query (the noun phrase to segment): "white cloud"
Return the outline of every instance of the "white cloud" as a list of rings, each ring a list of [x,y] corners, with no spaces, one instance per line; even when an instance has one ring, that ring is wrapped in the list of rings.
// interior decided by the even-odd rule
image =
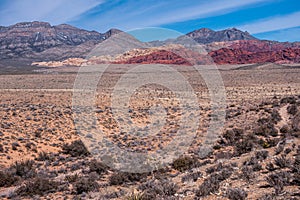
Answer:
[[[182,21],[202,18],[221,15],[241,8],[242,7],[248,6],[254,4],[273,1],[271,0],[249,0],[245,1],[237,0],[215,0],[213,1],[206,1],[209,3],[205,3],[197,5],[190,6],[179,10],[175,10],[174,12],[167,12],[160,18],[156,20],[151,21],[150,27],[152,25],[160,25],[170,23],[178,22]]]
[[[104,1],[102,0],[76,0],[76,2],[73,0],[13,0],[15,1],[10,1],[4,5],[1,9],[0,14],[1,15],[0,22],[1,25],[10,25],[18,22],[25,21],[32,21],[37,20],[44,21],[48,21],[54,24],[64,23],[73,18],[98,5]]]
[[[252,34],[262,33],[267,32],[296,27],[300,26],[300,12],[296,12],[288,15],[278,16],[270,18],[264,19],[254,22],[250,24],[247,24],[243,25],[237,27],[242,30],[246,30]]]
[[[205,18],[212,16],[217,16],[235,11],[248,6],[256,6],[262,3],[267,3],[277,0],[246,0],[248,1],[240,0],[213,0],[209,1],[203,0],[189,0],[191,1],[174,0],[171,2],[167,1],[147,0],[143,1],[128,1],[122,4],[122,6],[116,6],[111,9],[97,14],[98,18],[93,18],[83,19],[86,25],[93,27],[101,27],[102,31],[104,31],[112,27],[116,27],[125,30],[129,30],[137,28],[152,27],[178,22],[189,20]]]

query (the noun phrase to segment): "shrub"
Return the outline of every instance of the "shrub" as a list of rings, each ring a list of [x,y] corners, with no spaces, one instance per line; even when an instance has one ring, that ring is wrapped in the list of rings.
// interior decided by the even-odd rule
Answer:
[[[143,193],[132,193],[130,196],[126,197],[126,200],[145,200],[144,195]]]
[[[243,189],[235,188],[231,188],[227,190],[227,194],[226,196],[231,200],[245,200],[248,195]]]
[[[111,185],[121,185],[128,182],[132,182],[144,180],[146,178],[147,174],[130,173],[126,172],[118,172],[113,174],[112,174],[109,179],[110,186]]]
[[[283,104],[287,103],[291,104],[295,104],[296,102],[296,98],[292,96],[290,97],[285,97],[281,99],[280,103]]]
[[[45,178],[38,177],[34,179],[29,181],[23,186],[17,189],[16,193],[19,195],[24,196],[43,195],[43,194],[53,192],[58,188],[59,183],[52,181],[46,178]]]
[[[234,129],[226,130],[226,131],[223,135],[224,139],[225,138],[227,146],[228,145],[235,145],[238,140],[241,139],[244,134],[244,130],[242,129],[236,128],[232,128]]]
[[[173,168],[177,170],[182,172],[197,166],[199,162],[197,158],[188,156],[182,156],[178,158],[179,159],[174,160],[172,164]]]
[[[99,187],[99,185],[93,176],[89,175],[91,176],[85,177],[79,177],[74,184],[74,187],[77,195],[78,194],[87,193],[91,191],[96,191]]]
[[[262,166],[261,165],[256,157],[251,157],[249,160],[244,162],[244,165],[252,166],[253,171],[258,171],[262,170]]]
[[[214,193],[218,191],[220,186],[220,183],[225,180],[231,176],[233,172],[232,170],[224,169],[222,171],[213,173],[206,179],[204,181],[200,186],[196,193],[196,196],[201,197],[206,196],[212,193]]]
[[[74,141],[70,144],[64,144],[63,148],[62,146],[63,152],[63,153],[71,155],[73,157],[75,157],[86,156],[90,154],[86,148],[81,140],[77,140],[75,141]]]
[[[246,136],[240,141],[236,143],[235,148],[235,154],[236,156],[240,156],[241,155],[249,152],[253,150],[252,149],[255,145],[255,144],[257,141],[257,139],[255,135],[248,135]]]
[[[38,157],[35,159],[38,161],[43,161],[50,160],[50,155],[47,153],[43,151],[38,153]]]
[[[186,175],[182,177],[181,181],[184,182],[190,181],[193,180],[194,182],[198,180],[198,178],[202,177],[203,173],[202,175],[202,172],[198,171],[196,172],[194,172]]]
[[[260,150],[262,151],[258,151],[255,153],[256,159],[258,159],[260,161],[265,160],[268,156],[269,152],[265,150]]]
[[[251,166],[243,166],[241,170],[241,172],[240,177],[245,180],[249,182],[255,177],[253,169]]]
[[[107,166],[100,162],[94,159],[95,160],[93,160],[89,162],[89,166],[90,172],[95,172],[99,174],[100,175],[106,171],[107,170]]]
[[[0,171],[0,187],[7,187],[11,186],[16,183],[19,179],[10,171],[8,170],[4,170],[6,171]]]
[[[144,195],[143,194],[144,199],[156,199],[157,197],[161,197],[162,199],[166,199],[166,197],[174,195],[177,191],[178,190],[178,186],[174,183],[171,181],[167,179],[158,180],[156,179],[157,180],[152,180],[148,181],[140,186],[140,187],[138,188],[142,190]]]
[[[15,175],[19,176],[23,178],[30,178],[35,176],[36,174],[34,167],[34,161],[30,160],[25,160],[27,161],[16,162],[9,168],[15,172]]]
[[[70,182],[68,183],[73,183],[77,181],[79,179],[79,175],[77,174],[73,174],[75,175],[68,175],[65,177],[65,181]]]
[[[294,104],[287,107],[287,112],[292,115],[295,115],[298,111],[298,109],[296,105]]]
[[[1,143],[0,145],[0,153],[3,153],[4,151],[3,145]]]
[[[278,195],[282,193],[284,188],[284,186],[288,185],[290,183],[291,177],[289,173],[285,172],[282,171],[282,172],[275,173],[270,175],[266,178],[267,183],[275,189],[275,194]]]
[[[290,166],[291,162],[291,160],[287,159],[285,155],[283,157],[283,155],[275,158],[274,157],[275,165],[276,165],[280,168],[285,168]]]

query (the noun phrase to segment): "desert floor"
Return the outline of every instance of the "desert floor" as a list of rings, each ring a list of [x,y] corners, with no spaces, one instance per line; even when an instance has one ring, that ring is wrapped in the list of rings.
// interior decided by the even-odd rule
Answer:
[[[0,108],[0,198],[83,199],[133,199],[138,196],[142,199],[202,199],[300,199],[300,65],[288,66],[272,64],[257,64],[253,65],[218,66],[225,90],[225,124],[218,132],[219,137],[213,145],[213,152],[201,158],[201,146],[210,124],[214,117],[210,102],[209,90],[204,80],[193,67],[173,66],[190,83],[198,100],[198,111],[191,108],[185,111],[200,115],[198,130],[189,130],[195,132],[195,137],[186,152],[167,166],[151,173],[135,174],[117,171],[94,159],[79,140],[83,140],[75,126],[72,106],[74,85],[79,67],[42,68],[22,74],[12,71],[0,73],[0,93],[1,97]],[[150,107],[159,103],[166,110],[166,123],[157,135],[139,137],[137,134],[121,133],[118,120],[112,110],[112,98],[115,86],[126,71],[135,67],[131,65],[110,65],[99,81],[95,93],[93,116],[93,125],[101,129],[108,140],[123,150],[146,153],[157,151],[170,143],[178,130],[181,117],[180,102],[168,88],[153,84],[149,84],[136,90],[131,96],[128,105],[133,123],[142,128],[156,120],[148,116]],[[105,67],[101,65],[95,71],[82,73],[88,82]],[[123,99],[117,93],[117,98]]]

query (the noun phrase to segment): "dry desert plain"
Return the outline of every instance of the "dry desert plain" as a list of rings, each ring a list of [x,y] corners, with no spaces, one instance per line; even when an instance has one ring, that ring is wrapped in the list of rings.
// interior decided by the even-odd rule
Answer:
[[[82,143],[74,124],[72,106],[73,88],[79,67],[40,68],[23,74],[3,71],[0,77],[0,93],[1,97],[0,108],[0,198],[17,199],[238,199],[300,199],[300,65],[282,65],[266,63],[249,65],[226,65],[218,66],[226,91],[226,120],[211,153],[204,157],[200,156],[199,147],[203,141],[203,134],[207,131],[212,115],[208,90],[203,79],[191,66],[172,66],[188,80],[198,97],[200,118],[199,125],[192,143],[186,152],[167,166],[150,173],[134,173],[120,172],[103,164],[100,160],[95,160]],[[172,92],[166,88],[156,85],[147,85],[136,90],[132,95],[129,103],[130,113],[133,123],[144,126],[150,123],[148,109],[155,104],[161,104],[166,110],[166,124],[158,134],[141,138],[134,134],[120,133],[118,126],[111,109],[111,94],[116,83],[131,65],[112,65],[103,75],[99,82],[96,94],[95,106],[96,126],[99,126],[107,138],[122,149],[139,152],[152,152],[164,147],[172,140],[180,119],[179,103]]]

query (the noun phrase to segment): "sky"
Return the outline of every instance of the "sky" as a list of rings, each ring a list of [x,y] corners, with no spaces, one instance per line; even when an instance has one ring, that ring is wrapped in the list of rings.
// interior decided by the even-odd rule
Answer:
[[[174,37],[180,34],[184,34],[203,27],[215,30],[220,30],[234,27],[248,32],[258,38],[263,39],[282,41],[300,41],[300,0],[163,0],[59,0],[0,0],[0,26],[6,26],[25,21],[46,21],[54,25],[65,23],[81,28],[89,30],[95,30],[103,33],[112,28],[116,28],[125,31],[129,32],[143,40],[159,39],[165,39],[165,37]]]

